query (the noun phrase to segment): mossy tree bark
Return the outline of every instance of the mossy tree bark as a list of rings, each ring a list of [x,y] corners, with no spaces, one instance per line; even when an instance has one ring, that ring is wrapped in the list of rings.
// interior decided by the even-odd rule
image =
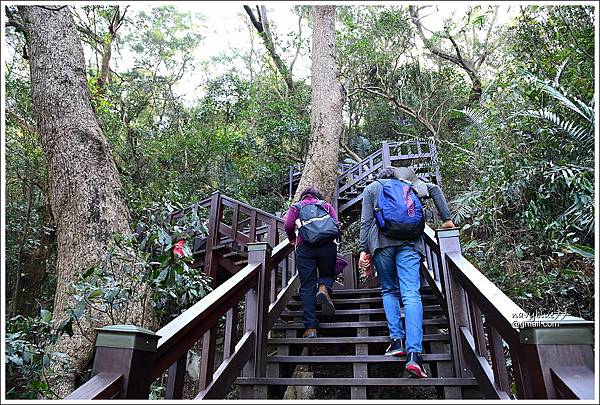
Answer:
[[[31,79],[33,110],[47,166],[51,206],[56,224],[57,250],[57,288],[54,301],[54,319],[59,322],[73,301],[70,286],[77,276],[96,264],[105,252],[107,243],[115,233],[126,233],[130,231],[130,216],[122,194],[122,186],[108,145],[90,103],[83,50],[70,9],[66,6],[19,6],[19,10],[26,23]],[[75,336],[61,338],[54,350],[67,354],[71,366],[78,372],[85,371],[93,350],[94,328],[110,323],[105,316],[95,312],[93,316],[84,316],[80,329],[75,327]],[[69,374],[52,381],[51,389],[61,398],[73,390],[76,374]],[[143,312],[141,307],[132,310],[129,319],[137,319]]]
[[[309,139],[309,146],[304,169],[293,201],[296,201],[303,189],[310,186],[319,188],[326,199],[331,200],[336,190],[339,143],[342,132],[342,109],[344,100],[342,87],[337,74],[335,39],[335,6],[313,6],[312,10],[314,26],[313,30],[312,47],[311,86],[311,133]]]

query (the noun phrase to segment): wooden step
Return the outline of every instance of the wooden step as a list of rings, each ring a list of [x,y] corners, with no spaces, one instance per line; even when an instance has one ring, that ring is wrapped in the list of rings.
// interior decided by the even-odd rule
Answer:
[[[248,257],[248,253],[243,251],[237,250],[232,250],[232,251],[225,253],[222,256],[225,258],[238,257],[242,258],[246,258]]]
[[[351,289],[344,289],[334,290],[332,297],[333,298],[340,296],[356,295],[371,294],[369,295],[377,294],[381,295],[381,288],[376,288]],[[422,295],[431,295],[432,291],[430,287],[425,287],[420,289]],[[299,294],[295,294],[294,298],[299,298]]]
[[[356,315],[379,314],[384,314],[384,308],[371,308],[369,309],[336,309],[334,316],[345,315]],[[430,313],[439,313],[444,311],[439,305],[430,305],[428,306],[423,306],[423,311]],[[297,310],[299,311],[286,310],[279,316],[302,316],[304,311]],[[322,310],[317,310],[315,314],[322,314]]]
[[[244,385],[275,385],[298,386],[376,386],[474,386],[478,384],[475,378],[409,378],[267,378],[238,377],[234,383]]]
[[[334,290],[331,299],[335,305],[340,304],[355,304],[378,303],[382,303],[382,297],[355,298],[335,298],[336,293],[334,292],[339,290]],[[287,305],[290,306],[301,306],[302,302],[297,299],[293,300],[290,300]],[[422,301],[429,300],[438,300],[434,295],[421,295]]]
[[[347,328],[362,328],[383,327],[387,327],[387,321],[363,321],[361,322],[346,322],[320,323],[318,329]],[[292,322],[290,323],[277,323],[273,325],[272,329],[305,329],[304,323]],[[430,325],[447,326],[447,322],[446,318],[441,318],[437,319],[423,319],[423,325]]]
[[[332,344],[338,345],[343,344],[357,344],[362,343],[366,344],[371,343],[389,343],[391,339],[387,336],[369,336],[365,337],[328,337],[306,338],[271,338],[267,340],[267,344],[278,345],[292,345],[296,344],[307,345]],[[441,341],[445,342],[449,341],[449,334],[425,334],[423,337],[423,341]]]
[[[274,355],[267,358],[267,362],[274,363],[294,363],[298,364],[321,363],[375,363],[398,362],[406,362],[406,356],[367,355],[336,355],[324,356],[318,355],[310,356],[298,356]],[[421,355],[423,362],[451,361],[452,359],[450,353],[435,353],[433,354],[423,354]]]
[[[337,316],[344,315],[348,316],[355,315],[370,315],[385,314],[383,308],[372,308],[368,309],[335,309],[335,315],[323,315],[323,313],[320,309],[316,311],[316,315],[329,316]],[[280,316],[290,317],[297,316],[302,316],[303,311],[283,311]],[[428,314],[435,313],[442,313],[442,308],[428,309],[426,310],[424,306],[422,310]],[[402,307],[402,313],[404,313],[404,307]]]

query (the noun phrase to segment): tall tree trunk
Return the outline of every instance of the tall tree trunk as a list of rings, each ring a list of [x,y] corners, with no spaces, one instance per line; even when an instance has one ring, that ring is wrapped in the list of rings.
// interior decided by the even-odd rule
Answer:
[[[58,321],[64,317],[65,310],[74,302],[68,289],[78,275],[98,263],[98,259],[104,254],[106,245],[115,232],[128,233],[130,216],[122,195],[122,188],[109,147],[92,109],[88,91],[83,49],[69,8],[65,6],[18,6],[26,22],[31,79],[33,110],[47,166],[52,210],[56,223],[57,251],[57,289],[54,302],[54,319]],[[54,350],[68,354],[72,366],[79,372],[83,371],[92,354],[93,346],[88,337],[93,341],[94,327],[109,323],[101,317],[93,321],[87,316],[72,338],[61,338]],[[70,374],[54,381],[51,388],[61,397],[74,389],[75,375]]]
[[[294,200],[298,199],[301,192],[304,188],[311,186],[319,188],[326,199],[332,199],[336,189],[339,142],[342,131],[342,117],[343,97],[342,88],[337,76],[335,40],[335,6],[313,6],[312,10],[314,23],[312,43],[311,88],[311,132],[309,140],[309,147],[303,173],[298,186]]]

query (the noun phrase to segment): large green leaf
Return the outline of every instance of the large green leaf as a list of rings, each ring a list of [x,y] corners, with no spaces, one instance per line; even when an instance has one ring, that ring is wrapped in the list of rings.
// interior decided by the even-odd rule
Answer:
[[[578,254],[585,258],[592,259],[594,259],[595,255],[595,252],[593,248],[588,246],[585,246],[577,244],[572,244],[567,246],[567,250],[574,253]]]

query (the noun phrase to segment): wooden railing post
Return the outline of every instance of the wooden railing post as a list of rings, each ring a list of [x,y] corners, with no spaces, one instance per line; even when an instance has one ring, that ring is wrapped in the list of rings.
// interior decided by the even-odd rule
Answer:
[[[387,168],[385,167],[391,166],[390,149],[389,143],[387,141],[383,141],[382,146],[382,169]]]
[[[469,377],[473,375],[468,368],[465,360],[463,354],[460,336],[460,327],[467,327],[472,333],[469,316],[469,310],[467,298],[465,292],[460,285],[454,278],[447,262],[446,253],[461,252],[458,227],[449,229],[436,229],[436,235],[440,251],[441,270],[443,273],[443,288],[448,310],[448,321],[450,326],[451,344],[454,368],[457,377]]]
[[[269,264],[272,251],[270,244],[264,242],[248,243],[248,264],[261,263],[258,280],[256,288],[249,291],[246,296],[245,321],[245,331],[251,331],[255,333],[255,342],[250,360],[246,364],[242,372],[242,376],[257,378],[266,376],[266,347],[268,328],[267,326],[268,322],[270,274]],[[241,386],[241,396],[244,398],[250,398],[259,397],[266,398],[266,386]]]
[[[522,386],[520,390],[529,398],[542,399],[555,399],[560,398],[552,378],[551,369],[558,370],[562,368],[568,373],[576,368],[588,369],[593,375],[594,371],[594,356],[593,347],[594,343],[593,322],[573,317],[567,317],[570,319],[531,319],[531,322],[541,322],[556,323],[551,327],[531,327],[521,329],[519,334],[520,340],[520,348],[516,351],[518,355],[519,377],[516,382]],[[593,383],[580,388],[591,400],[594,396]]]
[[[214,258],[214,248],[219,242],[219,224],[222,212],[221,207],[221,194],[217,191],[211,195],[210,215],[209,220],[208,235],[204,260],[204,273],[211,278],[211,287],[216,288],[216,280],[217,262],[213,266]],[[199,380],[198,387],[200,391],[204,390],[212,380],[212,376],[214,369],[214,361],[216,349],[216,338],[217,328],[215,327],[205,333],[202,340],[202,349]]]
[[[123,377],[119,395],[120,399],[148,399],[150,389],[153,360],[159,338],[155,333],[147,329],[131,325],[113,325],[97,329],[96,348],[91,376],[104,372],[115,373],[122,373]]]

